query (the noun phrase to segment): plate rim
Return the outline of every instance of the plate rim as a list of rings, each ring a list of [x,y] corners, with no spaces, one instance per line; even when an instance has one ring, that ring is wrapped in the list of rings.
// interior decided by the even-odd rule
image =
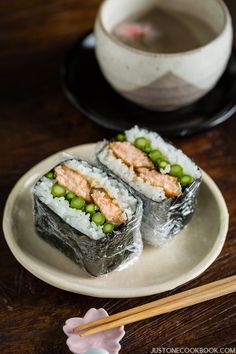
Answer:
[[[80,284],[79,278],[75,285],[70,279],[61,279],[57,276],[62,272],[50,267],[50,272],[44,272],[44,269],[39,267],[19,246],[15,240],[14,233],[9,225],[10,215],[13,206],[13,202],[18,194],[18,190],[19,186],[30,178],[41,166],[49,162],[64,153],[76,154],[77,150],[85,150],[94,148],[95,143],[89,143],[75,146],[55,153],[42,160],[27,171],[15,184],[9,194],[4,209],[2,226],[5,239],[13,255],[22,266],[39,279],[51,285],[63,290],[89,296],[107,298],[132,298],[152,295],[171,290],[197,277],[202,273],[213,263],[220,253],[224,245],[228,231],[229,223],[229,215],[226,203],[221,192],[216,184],[208,174],[202,170],[203,178],[203,182],[207,185],[214,196],[219,207],[220,215],[220,225],[217,237],[213,246],[204,258],[195,266],[182,275],[163,283],[144,287],[130,288],[121,288],[117,289],[109,288],[95,288],[91,285]]]

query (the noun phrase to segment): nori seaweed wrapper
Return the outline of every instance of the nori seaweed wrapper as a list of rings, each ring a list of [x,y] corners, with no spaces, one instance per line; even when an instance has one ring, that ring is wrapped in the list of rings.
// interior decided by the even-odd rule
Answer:
[[[143,214],[141,226],[141,232],[144,241],[154,246],[163,246],[168,241],[174,238],[189,222],[195,211],[197,201],[197,197],[202,179],[201,176],[192,182],[188,187],[184,188],[181,196],[177,198],[167,198],[162,201],[158,202],[151,199],[135,189],[133,189],[136,196],[141,198],[143,202]],[[95,153],[95,159],[97,164],[111,174],[113,172],[99,160],[98,155],[110,142],[104,141],[101,145],[99,144],[96,152]],[[123,181],[128,185],[128,184],[124,179]],[[120,175],[118,178],[122,178]]]
[[[141,227],[141,230],[144,240],[154,246],[161,246],[170,240],[184,228],[184,226],[188,224],[195,211],[197,196],[201,182],[201,179],[196,179],[190,186],[186,188],[181,196],[177,198],[168,198],[160,202],[153,201],[142,194],[136,191],[136,195],[140,196],[143,202],[143,215]]]
[[[82,233],[67,223],[44,203],[40,199],[33,191],[34,207],[34,218],[36,231],[43,239],[55,247],[80,266],[92,276],[97,277],[108,273],[116,269],[121,270],[134,263],[140,256],[143,248],[140,227],[142,216],[142,201],[137,197],[125,186],[129,193],[134,196],[137,201],[137,205],[136,210],[133,216],[127,223],[123,223],[111,233],[106,235],[100,239],[95,240]],[[120,181],[119,184],[125,184]]]

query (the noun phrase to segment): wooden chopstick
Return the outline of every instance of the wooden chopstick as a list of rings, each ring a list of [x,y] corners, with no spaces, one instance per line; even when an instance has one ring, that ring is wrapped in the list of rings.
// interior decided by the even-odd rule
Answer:
[[[189,292],[193,293],[191,294],[197,293],[206,287],[206,285],[204,285],[199,287],[183,292],[164,298],[155,301],[139,306],[133,308],[128,310],[123,311],[113,315],[91,322],[88,323],[81,326],[76,327],[74,330],[75,334],[83,330],[95,327],[101,324],[104,324],[122,318],[144,311],[157,306],[159,307],[168,303],[171,302],[175,301],[181,298],[183,299],[185,297],[189,295]],[[207,284],[207,285],[209,289],[217,286],[218,283],[222,281],[222,280],[220,280]],[[223,279],[224,283],[230,282],[232,281],[232,277],[230,277]]]
[[[140,306],[119,313],[93,322],[74,328],[74,333],[78,333],[84,331],[80,336],[85,336],[107,330],[113,328],[128,324],[145,319],[193,305],[219,297],[236,291],[236,275],[214,282],[177,294]]]
[[[89,323],[79,326],[74,329],[74,332],[77,333],[83,330],[87,329],[116,320],[122,318],[129,316],[133,314],[139,313],[146,310],[157,306],[161,306],[179,299],[188,296],[191,291],[192,294],[197,293],[202,290],[207,286],[205,285],[199,287],[180,293],[161,299],[127,310],[121,312]],[[219,282],[225,281],[224,282],[224,283],[232,281],[232,277],[229,277],[222,280],[217,281],[207,284],[207,285],[209,289],[217,286]]]

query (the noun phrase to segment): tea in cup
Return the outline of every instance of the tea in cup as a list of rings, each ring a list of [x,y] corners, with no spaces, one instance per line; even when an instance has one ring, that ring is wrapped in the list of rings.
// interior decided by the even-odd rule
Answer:
[[[117,92],[129,100],[148,109],[164,111],[177,109],[193,103],[208,93],[216,84],[224,72],[231,53],[233,35],[231,18],[228,9],[222,0],[177,0],[173,1],[159,0],[106,0],[101,6],[95,23],[96,47],[96,56],[101,69],[106,79]]]

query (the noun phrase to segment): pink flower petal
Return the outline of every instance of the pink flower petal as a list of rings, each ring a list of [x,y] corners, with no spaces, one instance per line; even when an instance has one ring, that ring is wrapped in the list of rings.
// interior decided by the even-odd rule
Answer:
[[[83,319],[84,323],[88,323],[99,319],[101,318],[108,317],[108,313],[103,309],[101,308],[97,310],[98,309],[92,308],[85,314],[85,315]]]
[[[83,318],[72,318],[66,321],[65,325],[63,328],[64,333],[68,336],[67,344],[71,352],[76,354],[83,353],[88,350],[94,348],[100,348],[105,350],[109,352],[109,354],[118,354],[120,347],[119,341],[122,339],[125,334],[123,327],[113,329],[102,332],[88,336],[84,337],[80,337],[80,335],[76,333],[73,333],[73,329],[78,326],[87,323],[94,321],[101,318],[107,317],[108,313],[103,309],[97,309],[93,308],[88,310]]]
[[[67,339],[66,343],[71,351],[74,353],[83,353],[92,348],[91,344],[89,341],[85,340],[83,340],[83,338],[78,335],[76,336],[71,336]]]
[[[116,29],[117,34],[125,38],[130,39],[136,39],[152,37],[153,35],[153,30],[150,25],[146,24],[132,23],[123,23]]]
[[[70,335],[68,334],[73,333],[73,329],[76,327],[81,325],[85,323],[84,322],[83,319],[79,318],[72,318],[68,320],[67,320],[64,327],[63,328],[64,333],[67,335]]]

